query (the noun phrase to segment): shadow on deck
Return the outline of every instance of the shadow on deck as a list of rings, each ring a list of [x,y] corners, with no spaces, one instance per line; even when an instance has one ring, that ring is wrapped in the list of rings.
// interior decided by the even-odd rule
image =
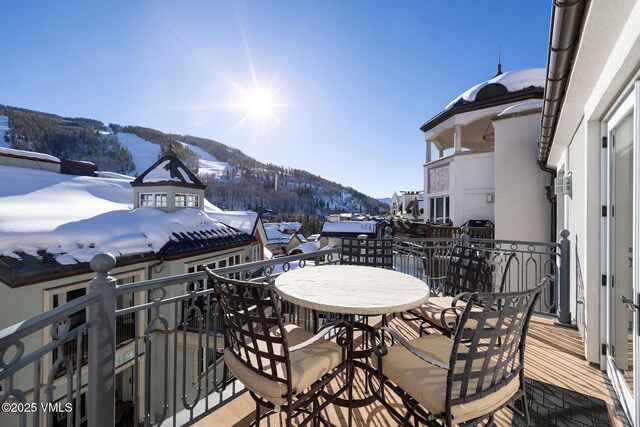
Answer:
[[[615,404],[607,386],[604,374],[599,370],[588,365],[585,361],[582,342],[576,330],[554,326],[552,319],[540,316],[534,316],[531,321],[526,351],[525,376],[537,381],[550,384],[604,400],[613,426],[622,426],[629,425],[620,416],[616,410]],[[198,422],[195,426],[244,427],[252,422],[255,405],[248,393],[244,393]],[[354,409],[353,426],[364,427],[389,427],[399,425],[378,402],[368,406]],[[347,426],[347,409],[330,405],[323,416],[335,426]],[[417,328],[415,322],[407,323],[397,318],[390,322],[392,327],[409,338],[417,337]],[[496,415],[497,426],[512,426],[512,411],[504,409]],[[278,427],[286,425],[276,414],[262,421],[261,427]],[[355,396],[362,396],[365,378],[361,375],[356,377]],[[398,408],[402,407],[402,403],[396,401]]]

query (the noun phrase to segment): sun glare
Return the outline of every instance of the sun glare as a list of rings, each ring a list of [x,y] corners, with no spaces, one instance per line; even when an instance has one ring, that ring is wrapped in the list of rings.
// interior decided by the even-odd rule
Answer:
[[[273,95],[267,91],[259,90],[248,96],[247,105],[248,112],[255,116],[259,118],[264,118],[268,116],[272,116],[274,114],[276,107],[276,103],[275,99]]]

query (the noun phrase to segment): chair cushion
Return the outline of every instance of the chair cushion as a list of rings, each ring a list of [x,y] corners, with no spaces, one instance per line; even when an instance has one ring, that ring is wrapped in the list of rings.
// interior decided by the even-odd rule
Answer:
[[[440,297],[430,297],[426,303],[412,310],[417,315],[421,317],[428,322],[437,326],[444,327],[442,325],[441,314],[446,308],[451,308],[454,297],[448,296],[442,296]],[[456,321],[456,316],[453,310],[449,310],[445,313],[445,317],[444,319],[447,325],[453,325]],[[467,328],[474,328],[477,326],[477,322],[473,319],[467,319]],[[462,300],[457,303],[457,305],[460,309],[464,309],[466,302]],[[471,311],[481,311],[481,308],[473,306]]]
[[[382,358],[382,374],[405,391],[432,414],[444,414],[446,407],[447,376],[448,370],[436,367],[422,360],[401,345],[395,345],[390,347],[387,355]],[[451,410],[453,418],[456,424],[473,419],[492,412],[508,402],[519,389],[519,378],[517,375],[504,386],[497,391],[468,403],[453,405]],[[410,341],[411,345],[433,358],[448,364],[453,345],[452,339],[439,335],[428,335]],[[378,368],[378,356],[371,356],[373,367]],[[453,397],[457,396],[460,388],[454,383]],[[459,353],[468,351],[467,347],[459,345]]]
[[[342,362],[342,349],[336,343],[322,339],[302,349],[289,353],[291,362],[291,383],[294,390],[294,394],[302,392],[315,382],[334,369]],[[234,376],[250,390],[264,399],[276,405],[286,404],[287,387],[285,383],[265,377],[247,367],[227,348],[224,352],[224,361]],[[285,330],[288,343],[290,347],[305,341],[314,335],[295,325],[285,324]],[[285,377],[285,363],[277,363],[278,376]],[[277,353],[282,354],[282,347],[278,345],[273,347]],[[272,329],[272,334],[276,334],[280,331]],[[252,364],[257,367],[257,363],[253,359]],[[263,347],[262,342],[258,347]],[[265,345],[262,349],[267,350]]]

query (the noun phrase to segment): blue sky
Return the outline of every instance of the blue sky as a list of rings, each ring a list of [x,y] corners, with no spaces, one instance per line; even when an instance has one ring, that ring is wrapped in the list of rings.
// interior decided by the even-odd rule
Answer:
[[[165,131],[211,138],[240,149],[259,160],[309,171],[377,197],[390,197],[395,190],[421,190],[425,147],[420,126],[460,93],[495,74],[498,46],[501,46],[504,71],[545,66],[549,26],[550,1],[477,0],[471,1],[340,1],[336,0],[254,1],[26,1],[0,0],[0,11],[3,17],[0,71],[0,103],[75,117],[85,117],[122,124],[141,125]],[[254,92],[265,99],[261,115],[255,110]]]

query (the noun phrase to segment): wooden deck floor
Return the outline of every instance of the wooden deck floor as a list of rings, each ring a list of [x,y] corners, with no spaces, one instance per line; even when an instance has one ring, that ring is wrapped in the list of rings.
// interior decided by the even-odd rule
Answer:
[[[616,412],[613,400],[607,388],[603,375],[599,370],[589,366],[584,359],[583,346],[576,330],[558,327],[548,318],[534,316],[532,320],[527,343],[525,370],[526,376],[536,380],[552,384],[604,400],[608,407],[610,417],[615,427],[625,425]],[[194,425],[201,427],[207,426],[226,427],[245,427],[252,421],[255,405],[248,393],[244,393]],[[366,407],[355,409],[353,426],[364,427],[389,427],[398,425],[380,404],[374,403]],[[331,406],[326,411],[325,418],[336,426],[346,426],[347,409]],[[391,322],[391,326],[408,337],[416,336],[415,326],[396,319]],[[511,426],[511,412],[505,408],[497,415],[497,425],[502,426]],[[263,421],[260,427],[279,427],[285,424],[275,415]],[[361,393],[362,377],[357,388],[356,393]]]

